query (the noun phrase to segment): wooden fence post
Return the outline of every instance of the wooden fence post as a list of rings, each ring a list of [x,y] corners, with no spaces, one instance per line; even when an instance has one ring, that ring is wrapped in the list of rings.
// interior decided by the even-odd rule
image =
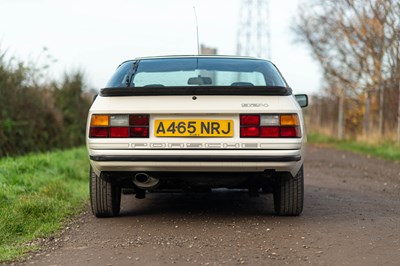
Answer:
[[[343,93],[341,93],[339,98],[339,102],[338,119],[338,138],[339,140],[343,140],[344,136],[344,129],[345,125],[344,114],[344,97]]]

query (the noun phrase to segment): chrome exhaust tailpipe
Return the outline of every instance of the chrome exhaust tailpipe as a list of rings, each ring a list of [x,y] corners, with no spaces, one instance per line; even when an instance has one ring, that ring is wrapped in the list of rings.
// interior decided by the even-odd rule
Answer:
[[[152,177],[145,173],[137,173],[132,180],[132,181],[138,188],[145,189],[149,189],[153,188],[157,186],[159,182],[159,179]]]

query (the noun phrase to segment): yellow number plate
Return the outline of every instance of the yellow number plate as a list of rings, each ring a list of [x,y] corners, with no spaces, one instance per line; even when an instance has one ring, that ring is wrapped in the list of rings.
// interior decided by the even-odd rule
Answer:
[[[233,120],[202,120],[195,119],[191,120],[155,120],[155,128],[154,135],[158,137],[233,137]]]

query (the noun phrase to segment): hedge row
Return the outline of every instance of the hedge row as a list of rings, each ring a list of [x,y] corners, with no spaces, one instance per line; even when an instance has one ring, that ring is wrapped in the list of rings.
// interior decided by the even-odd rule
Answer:
[[[90,97],[84,95],[84,76],[80,70],[64,75],[61,81],[49,80],[43,81],[43,69],[31,66],[22,62],[16,62],[12,59],[6,61],[5,54],[0,54],[0,157],[20,155],[30,152],[44,151],[54,149],[62,149],[84,144],[84,136],[87,113],[91,102]]]

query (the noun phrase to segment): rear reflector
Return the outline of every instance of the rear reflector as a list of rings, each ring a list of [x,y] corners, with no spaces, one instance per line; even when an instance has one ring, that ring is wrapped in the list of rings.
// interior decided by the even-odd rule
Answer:
[[[130,135],[131,137],[140,138],[145,138],[149,137],[149,128],[147,127],[131,127],[130,130]]]
[[[297,127],[281,127],[280,129],[280,133],[281,137],[301,137],[300,131],[299,127],[295,126]]]
[[[260,137],[267,138],[276,138],[280,136],[279,131],[279,127],[261,127]]]
[[[259,127],[242,127],[241,130],[241,137],[248,137],[246,138],[253,137],[259,137],[260,133]]]
[[[125,138],[129,137],[129,127],[111,127],[110,130],[110,137],[113,138]]]
[[[90,128],[89,137],[92,138],[108,138],[109,134],[109,128],[105,127],[92,127]]]

